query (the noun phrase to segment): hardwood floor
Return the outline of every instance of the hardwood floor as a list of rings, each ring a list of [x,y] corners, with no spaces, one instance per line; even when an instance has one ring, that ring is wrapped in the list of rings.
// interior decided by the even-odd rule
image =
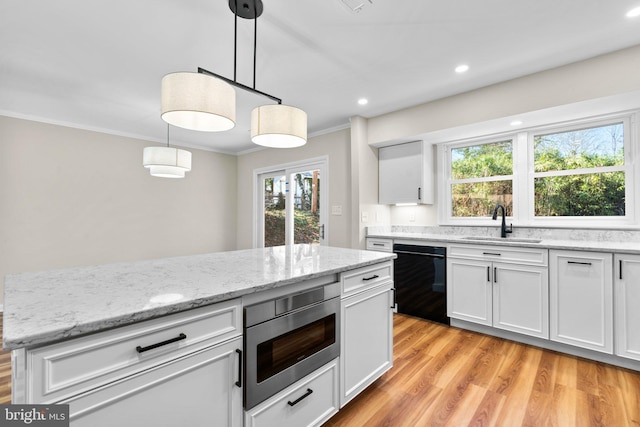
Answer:
[[[394,316],[394,367],[326,423],[324,427],[341,426],[391,426],[395,427],[436,426],[609,426],[613,427],[640,426],[640,372],[637,372],[454,328],[399,314]]]
[[[11,404],[11,353],[7,351],[3,351],[0,347],[0,404]],[[3,317],[0,313],[0,342],[1,340],[1,334],[3,322]]]
[[[324,426],[373,427],[383,426],[402,427],[431,426],[551,426],[564,427],[581,426],[640,427],[640,373],[475,333],[445,326],[409,316],[397,314],[394,318],[394,368],[382,377],[327,422]],[[0,355],[0,404],[11,403],[11,376],[10,353],[2,351]],[[0,315],[0,331],[3,322]]]

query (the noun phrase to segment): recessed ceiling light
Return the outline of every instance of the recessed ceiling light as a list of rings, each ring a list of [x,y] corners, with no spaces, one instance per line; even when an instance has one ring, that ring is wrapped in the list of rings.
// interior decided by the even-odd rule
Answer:
[[[640,7],[637,7],[627,12],[626,16],[630,18],[636,17],[640,16]]]
[[[469,70],[469,66],[465,64],[461,65],[460,65],[455,68],[455,72],[458,73],[463,73]]]
[[[518,126],[523,124],[523,122],[519,120],[515,120],[510,123],[511,126]]]
[[[359,105],[364,105],[368,104],[368,99],[364,98],[361,98],[357,101]]]

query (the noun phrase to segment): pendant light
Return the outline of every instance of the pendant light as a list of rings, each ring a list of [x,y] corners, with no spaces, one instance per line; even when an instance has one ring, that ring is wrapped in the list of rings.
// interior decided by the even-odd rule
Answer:
[[[180,72],[166,75],[162,81],[162,119],[173,125],[193,130],[215,131],[230,130],[235,124],[235,92],[232,86],[272,99],[278,105],[263,105],[253,110],[251,116],[251,138],[254,143],[265,147],[284,148],[298,147],[305,144],[307,139],[307,114],[299,108],[283,105],[281,99],[255,89],[256,71],[257,19],[264,11],[262,0],[229,0],[229,6],[234,15],[234,76],[233,80],[199,67],[197,73]],[[238,17],[254,20],[253,87],[249,87],[236,81],[237,61],[237,27]]]
[[[256,108],[252,111],[251,120],[251,134],[252,142],[258,145],[273,148],[292,148],[301,146],[306,143],[307,135],[307,117],[305,112],[297,108],[280,104],[275,105],[264,105]]]
[[[169,125],[167,125],[167,146],[163,147],[155,146],[145,147],[143,153],[143,166],[149,169],[151,176],[169,178],[183,178],[186,172],[191,170],[191,160],[192,156],[190,151],[175,148],[169,146]]]
[[[162,112],[161,117],[164,121],[172,125],[192,130],[205,131],[224,131],[232,129],[235,125],[236,117],[236,95],[232,86],[222,80],[208,75],[190,72],[176,72],[164,76],[161,83]]]

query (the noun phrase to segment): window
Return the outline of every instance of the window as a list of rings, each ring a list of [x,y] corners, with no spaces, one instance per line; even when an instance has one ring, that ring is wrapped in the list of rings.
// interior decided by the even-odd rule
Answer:
[[[513,208],[513,144],[511,140],[497,141],[451,149],[451,216],[460,218],[467,217],[480,217],[491,216],[496,204],[501,204],[506,207],[507,215],[511,215]]]
[[[326,159],[322,158],[314,161],[287,164],[255,171],[256,186],[255,241],[255,247],[267,247],[302,243],[327,245],[326,236],[328,232],[325,221],[326,215],[326,201],[327,197],[325,189],[327,184],[326,169]]]
[[[444,188],[440,200],[440,223],[448,224],[490,225],[493,210],[498,203],[505,206],[507,214],[516,225],[596,226],[639,225],[634,204],[636,190],[633,179],[637,166],[633,166],[633,146],[631,139],[635,114],[598,120],[584,121],[560,127],[546,126],[509,136],[496,137],[490,140],[475,140],[445,144],[439,148],[442,160]]]
[[[533,134],[534,204],[534,216],[539,217],[566,217],[625,216],[626,209],[625,202],[624,122],[549,134]]]

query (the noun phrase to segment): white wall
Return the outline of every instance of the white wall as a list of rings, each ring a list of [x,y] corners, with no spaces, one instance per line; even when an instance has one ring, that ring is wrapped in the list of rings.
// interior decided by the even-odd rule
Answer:
[[[634,91],[640,89],[640,45],[634,47],[501,83],[372,118],[368,119],[368,144],[380,145],[387,141],[409,138],[421,134],[490,120],[613,95]]]
[[[194,169],[183,179],[152,178],[142,164],[142,151],[145,146],[157,144],[129,138],[0,116],[0,277],[3,285],[6,274],[77,266],[202,253],[236,249],[236,157],[192,149]]]
[[[254,170],[272,166],[285,164],[328,155],[329,163],[329,187],[328,191],[329,199],[329,224],[328,245],[342,247],[350,247],[349,237],[351,232],[351,227],[349,221],[351,216],[350,199],[350,131],[346,129],[310,138],[305,146],[293,149],[265,149],[242,155],[238,159],[237,177],[238,187],[238,211],[237,244],[239,249],[253,247],[253,212],[254,208],[253,193],[254,184],[253,180]],[[342,206],[342,216],[331,215],[331,206]]]
[[[505,82],[368,119],[367,136],[369,145],[380,146],[387,145],[391,141],[407,141],[444,135],[451,136],[463,128],[467,138],[476,129],[488,129],[498,119],[530,113],[538,117],[551,115],[549,123],[553,122],[555,114],[560,106],[581,106],[589,104],[589,100],[610,98],[622,94],[632,94],[640,89],[640,45],[631,48]],[[437,225],[437,205],[410,207],[392,207],[390,225]],[[589,111],[584,110],[586,115],[592,114],[593,106],[589,106]],[[581,114],[570,109],[572,115]],[[639,98],[635,108],[640,107]]]

